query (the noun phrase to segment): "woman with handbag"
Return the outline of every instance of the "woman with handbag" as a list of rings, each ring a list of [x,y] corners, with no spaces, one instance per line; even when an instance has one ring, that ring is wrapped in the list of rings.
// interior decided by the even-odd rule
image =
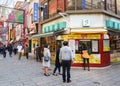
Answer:
[[[44,46],[44,51],[43,55],[44,53],[43,60],[44,73],[45,76],[50,76],[49,71],[50,64],[50,60],[51,54],[50,53],[49,46],[50,45],[46,44]],[[49,60],[46,60],[46,56],[47,58]]]

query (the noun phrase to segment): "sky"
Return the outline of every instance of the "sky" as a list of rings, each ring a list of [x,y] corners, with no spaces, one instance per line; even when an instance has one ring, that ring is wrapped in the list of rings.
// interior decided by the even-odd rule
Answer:
[[[18,1],[25,1],[23,0],[0,0],[0,5],[4,5],[8,7],[14,7],[15,3]]]

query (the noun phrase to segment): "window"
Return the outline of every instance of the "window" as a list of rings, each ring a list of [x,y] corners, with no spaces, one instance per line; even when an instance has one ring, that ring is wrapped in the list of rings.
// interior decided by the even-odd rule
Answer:
[[[75,10],[75,0],[68,0],[68,10]]]
[[[115,13],[115,0],[106,0],[107,3],[106,4],[107,11],[110,11]]]
[[[109,40],[103,40],[103,51],[105,52],[110,51],[110,45],[109,47],[110,43]]]
[[[98,48],[98,40],[92,40],[92,52],[98,52],[99,51]]]
[[[88,51],[91,51],[91,40],[76,40],[75,43],[75,52],[78,53],[82,53],[82,45],[84,42],[87,46]]]

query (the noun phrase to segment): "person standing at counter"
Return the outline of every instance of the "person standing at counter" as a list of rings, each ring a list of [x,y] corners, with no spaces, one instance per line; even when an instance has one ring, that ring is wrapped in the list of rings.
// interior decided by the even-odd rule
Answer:
[[[87,60],[88,71],[90,71],[89,56],[86,44],[83,43],[82,46],[82,53],[83,61],[83,65],[84,71],[86,66],[86,62]]]

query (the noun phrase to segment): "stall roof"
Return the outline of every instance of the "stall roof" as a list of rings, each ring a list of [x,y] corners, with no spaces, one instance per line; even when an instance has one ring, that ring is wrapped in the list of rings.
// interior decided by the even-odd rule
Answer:
[[[73,28],[72,30],[71,28],[71,33],[103,33],[107,32],[107,29],[103,28]]]

